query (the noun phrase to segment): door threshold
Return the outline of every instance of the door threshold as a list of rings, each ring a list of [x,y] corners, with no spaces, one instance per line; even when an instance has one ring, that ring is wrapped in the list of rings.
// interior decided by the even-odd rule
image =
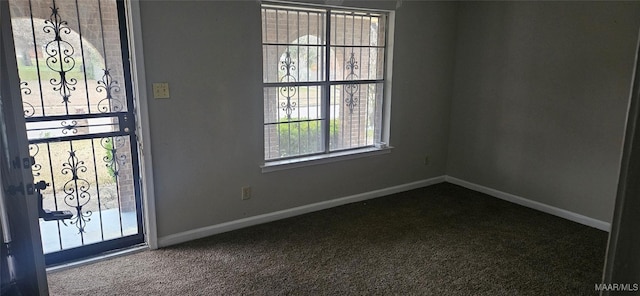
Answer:
[[[46,268],[46,273],[61,271],[79,267],[115,258],[133,254],[145,251],[150,248],[145,244],[140,244],[134,246],[105,253],[100,254],[95,256],[78,260],[50,266]]]

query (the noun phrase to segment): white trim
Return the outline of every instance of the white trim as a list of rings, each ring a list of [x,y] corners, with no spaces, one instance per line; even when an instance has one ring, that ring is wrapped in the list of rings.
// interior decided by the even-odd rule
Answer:
[[[393,67],[395,40],[395,11],[388,12],[386,33],[385,36],[385,43],[386,47],[385,52],[385,74],[382,113],[382,131],[381,142],[390,143],[391,119],[392,96],[393,74]]]
[[[126,2],[127,6],[127,25],[129,37],[129,44],[133,84],[133,90],[137,106],[137,136],[143,142],[138,144],[140,159],[140,167],[142,179],[141,185],[144,217],[144,228],[146,241],[150,249],[158,249],[158,244],[154,188],[151,148],[150,128],[148,106],[147,87],[143,53],[142,29],[141,22],[139,0],[130,0]]]
[[[262,5],[277,6],[289,6],[317,9],[321,10],[332,9],[341,10],[339,9],[348,10],[357,10],[368,11],[373,13],[378,12],[392,12],[394,9],[386,8],[377,8],[375,4],[371,7],[365,7],[368,5],[354,5],[344,4],[344,0],[258,0],[257,2]],[[378,1],[369,1],[368,6]]]
[[[457,185],[479,192],[507,201],[517,204],[543,212],[594,228],[609,232],[611,228],[611,224],[607,222],[602,221],[569,211],[535,201],[511,194],[473,183],[466,181],[447,175],[444,181]]]
[[[189,241],[213,235],[238,229],[274,221],[330,208],[380,197],[401,192],[441,183],[445,181],[445,176],[441,176],[432,178],[377,190],[321,202],[260,215],[195,229],[162,237],[159,238],[158,242],[160,247],[164,247]]]
[[[610,223],[602,221],[562,209],[524,198],[449,176],[440,176],[432,178],[372,191],[326,201],[260,215],[186,231],[158,238],[158,247],[165,247],[226,232],[283,219],[308,213],[375,198],[445,182],[454,184],[504,200],[556,216],[604,231],[610,231]]]
[[[384,154],[390,154],[392,147],[387,147],[382,148],[370,147],[358,149],[334,152],[326,154],[313,155],[313,156],[300,157],[284,160],[269,161],[261,166],[263,173],[282,170],[302,167],[314,165],[341,161]]]

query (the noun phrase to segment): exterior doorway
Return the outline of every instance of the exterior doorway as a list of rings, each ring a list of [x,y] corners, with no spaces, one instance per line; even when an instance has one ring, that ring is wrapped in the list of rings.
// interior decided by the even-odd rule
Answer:
[[[144,242],[139,164],[138,159],[134,102],[133,98],[124,2],[117,0],[9,0],[24,115],[36,193],[42,197],[42,209],[39,222],[43,250],[47,265],[68,261],[134,245]],[[68,214],[55,216],[53,212]]]

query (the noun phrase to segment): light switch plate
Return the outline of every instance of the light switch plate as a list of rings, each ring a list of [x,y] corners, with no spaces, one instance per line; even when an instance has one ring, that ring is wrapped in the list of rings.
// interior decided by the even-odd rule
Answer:
[[[155,99],[168,99],[170,98],[169,85],[168,83],[154,83],[152,84],[153,90],[153,95]]]

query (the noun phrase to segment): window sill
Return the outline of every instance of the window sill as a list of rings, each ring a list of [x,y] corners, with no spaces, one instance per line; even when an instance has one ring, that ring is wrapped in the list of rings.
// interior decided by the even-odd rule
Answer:
[[[265,164],[261,166],[263,173],[303,167],[340,161],[386,154],[390,153],[393,147],[387,146],[383,148],[373,147],[345,151],[335,152],[327,154],[309,156],[292,159],[271,161],[266,162]]]

